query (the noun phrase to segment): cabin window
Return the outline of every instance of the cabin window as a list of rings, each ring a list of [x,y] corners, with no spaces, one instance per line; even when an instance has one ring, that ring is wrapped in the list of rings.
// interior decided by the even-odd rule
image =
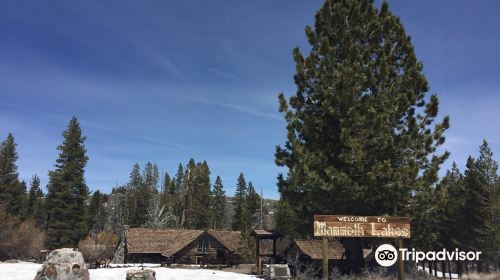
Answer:
[[[209,243],[207,238],[203,238],[198,241],[198,253],[208,253],[208,251]]]
[[[217,258],[221,259],[225,259],[226,255],[224,250],[222,249],[218,249],[217,252]]]

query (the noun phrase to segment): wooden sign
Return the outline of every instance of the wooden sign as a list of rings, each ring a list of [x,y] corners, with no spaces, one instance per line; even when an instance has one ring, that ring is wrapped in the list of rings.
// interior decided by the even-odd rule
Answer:
[[[410,238],[410,217],[404,217],[370,216],[356,216],[334,215],[314,215],[314,236],[321,237],[363,237],[386,238]]]

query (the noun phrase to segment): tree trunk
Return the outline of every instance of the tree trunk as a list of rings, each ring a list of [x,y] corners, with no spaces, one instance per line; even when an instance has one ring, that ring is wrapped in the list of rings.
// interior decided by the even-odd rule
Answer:
[[[444,280],[446,277],[446,263],[445,261],[441,261],[441,272]]]
[[[448,265],[449,279],[451,280],[452,278],[452,263],[449,259],[448,261]]]
[[[348,270],[353,272],[358,273],[360,272],[363,266],[364,261],[363,256],[363,252],[361,244],[361,240],[358,238],[345,238],[342,242],[345,249],[345,253],[348,265]]]

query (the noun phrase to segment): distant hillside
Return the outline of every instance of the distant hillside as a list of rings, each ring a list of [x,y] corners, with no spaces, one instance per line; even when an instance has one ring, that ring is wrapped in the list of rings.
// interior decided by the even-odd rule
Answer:
[[[125,198],[122,193],[115,193],[107,196],[107,201],[103,205],[106,213],[105,224],[105,229],[115,231],[115,232],[120,231],[124,219],[125,209],[123,209],[123,203]],[[275,217],[278,205],[278,200],[270,199],[263,199],[263,229],[271,230],[276,227]],[[224,229],[230,229],[233,222],[234,204],[233,206],[234,197],[227,197],[225,216],[223,226]],[[255,214],[259,216],[259,213]]]
[[[278,200],[264,198],[263,203],[263,229],[271,230],[275,228],[276,224],[275,217],[278,205]],[[234,204],[233,206],[234,197],[227,197],[226,210],[227,208],[226,215],[226,219],[225,224],[228,229],[232,223],[234,210]],[[256,213],[257,215],[260,213]]]

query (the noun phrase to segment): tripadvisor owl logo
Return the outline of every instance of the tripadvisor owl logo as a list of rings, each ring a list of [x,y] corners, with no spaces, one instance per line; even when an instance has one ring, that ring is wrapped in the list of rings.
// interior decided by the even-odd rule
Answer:
[[[378,247],[375,252],[375,259],[378,264],[382,266],[387,267],[394,265],[397,261],[398,255],[397,249],[393,246],[389,244],[383,244]]]
[[[378,264],[382,266],[387,267],[394,265],[399,258],[403,261],[412,261],[418,263],[422,261],[447,261],[445,260],[454,261],[479,261],[480,259],[481,251],[471,251],[467,252],[457,249],[450,251],[443,249],[439,251],[427,251],[429,252],[418,251],[414,249],[400,248],[399,251],[393,246],[389,244],[382,244],[375,250],[375,259]]]

